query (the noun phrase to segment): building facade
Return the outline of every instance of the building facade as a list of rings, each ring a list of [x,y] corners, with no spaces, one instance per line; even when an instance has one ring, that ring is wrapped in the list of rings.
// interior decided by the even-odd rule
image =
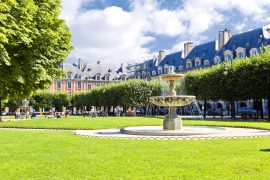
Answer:
[[[125,72],[125,68],[123,63],[120,68],[116,71],[109,65],[105,64],[103,64],[99,61],[95,64],[85,64],[82,59],[78,59],[78,63],[64,63],[62,64],[62,68],[65,72],[66,70],[67,75],[66,77],[60,80],[54,80],[53,84],[50,86],[49,91],[52,92],[60,92],[77,93],[82,92],[89,91],[94,88],[111,82],[115,82],[122,81],[126,80],[127,76]]]
[[[161,50],[157,56],[155,56],[151,59],[138,63],[132,63],[127,65],[126,69],[128,76],[127,78],[136,78],[145,79],[156,78],[163,74],[166,74],[170,72],[183,73],[197,69],[210,67],[226,61],[233,61],[233,59],[238,58],[250,57],[259,53],[262,46],[270,47],[270,25],[264,27],[233,35],[230,30],[226,29],[217,33],[218,37],[216,40],[211,41],[201,44],[196,45],[194,42],[189,41],[184,44],[183,50],[166,55],[165,51]],[[267,114],[267,100],[263,100],[260,102],[251,100],[235,103],[236,113],[240,107],[245,107],[254,108],[262,105],[264,114]],[[220,100],[219,102],[208,102],[207,108],[215,110],[220,109],[229,109],[229,104]],[[203,102],[199,102],[199,105],[202,106]]]

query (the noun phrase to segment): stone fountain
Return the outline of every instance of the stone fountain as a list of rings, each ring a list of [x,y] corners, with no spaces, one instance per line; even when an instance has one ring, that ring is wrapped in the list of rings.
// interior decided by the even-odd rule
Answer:
[[[142,136],[193,136],[215,134],[221,134],[227,131],[224,127],[211,127],[189,126],[182,126],[182,122],[181,117],[176,112],[177,107],[181,107],[184,106],[189,105],[196,101],[196,97],[188,95],[176,95],[175,86],[175,82],[185,76],[182,74],[177,74],[171,71],[171,73],[161,76],[162,79],[169,82],[169,94],[166,96],[156,96],[150,97],[150,102],[158,106],[165,107],[169,109],[169,113],[164,117],[163,126],[143,126],[129,127],[121,128],[120,131],[121,134],[137,135]]]
[[[174,72],[161,76],[162,79],[168,81],[169,83],[169,92],[168,96],[156,96],[150,97],[150,102],[158,106],[160,106],[165,107],[169,109],[169,113],[165,116],[163,124],[163,130],[181,130],[182,128],[182,123],[181,116],[179,116],[176,112],[177,107],[185,106],[191,104],[196,101],[196,97],[194,96],[190,96],[176,95],[175,87],[175,83],[176,81],[181,79],[185,75],[181,74],[175,74]]]

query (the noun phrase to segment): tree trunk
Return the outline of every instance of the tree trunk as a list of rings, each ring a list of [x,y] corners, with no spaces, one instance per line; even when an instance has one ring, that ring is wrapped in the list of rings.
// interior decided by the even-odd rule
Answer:
[[[235,105],[234,101],[231,101],[231,119],[234,120],[235,120]]]
[[[207,104],[207,99],[205,97],[204,101],[204,105],[203,118],[206,118],[206,114]]]
[[[2,102],[2,98],[0,96],[0,123],[2,120],[2,108],[1,104]]]
[[[262,119],[264,119],[264,115],[263,106],[263,99],[260,99],[260,110],[261,108],[260,114]]]
[[[267,103],[268,115],[268,122],[270,119],[270,98],[267,99]]]

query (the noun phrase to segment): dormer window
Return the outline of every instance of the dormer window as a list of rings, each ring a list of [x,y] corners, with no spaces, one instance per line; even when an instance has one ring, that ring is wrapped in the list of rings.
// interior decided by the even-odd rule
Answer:
[[[162,67],[158,67],[158,74],[162,74]]]
[[[110,77],[109,76],[105,76],[105,80],[108,81],[110,80]]]
[[[214,59],[214,63],[217,64],[219,64],[221,61],[219,56],[216,56]]]
[[[227,49],[224,53],[224,57],[226,61],[229,61],[233,59],[233,56],[232,51],[228,50]]]
[[[164,70],[164,74],[167,74],[169,72],[169,68],[168,65],[165,65]]]
[[[125,76],[121,76],[121,80],[123,81],[127,80],[125,78]]]
[[[172,73],[174,72],[174,66],[169,66],[169,72]]]
[[[72,72],[68,72],[68,79],[71,79],[72,77]]]
[[[245,48],[239,47],[236,49],[237,58],[244,58],[245,56]]]
[[[100,75],[96,75],[96,80],[100,81],[101,77],[100,79]]]
[[[186,63],[186,68],[188,69],[192,68],[192,63],[189,59]]]
[[[179,66],[179,70],[183,70],[183,66]]]
[[[201,60],[198,58],[196,58],[195,61],[195,67],[197,67],[201,66]]]
[[[209,60],[204,60],[204,65],[210,65]]]
[[[156,71],[152,71],[152,76],[156,76]]]
[[[258,48],[252,48],[250,51],[250,55],[251,57],[260,53],[258,51],[257,49]]]

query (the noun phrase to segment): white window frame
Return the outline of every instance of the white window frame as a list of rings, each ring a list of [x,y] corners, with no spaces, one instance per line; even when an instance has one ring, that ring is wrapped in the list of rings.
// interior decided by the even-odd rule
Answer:
[[[186,65],[186,69],[191,69],[192,67],[192,61],[191,60],[187,60]]]
[[[178,68],[179,70],[183,70],[184,69],[182,65],[181,64]]]
[[[236,51],[237,57],[237,58],[241,58],[239,59],[244,58],[245,58],[246,54],[245,51],[246,53],[246,49],[241,47],[239,47],[234,51]]]
[[[56,83],[56,85],[57,89],[61,89],[62,85],[60,80],[59,79]]]
[[[215,56],[214,61],[215,64],[219,64],[221,61],[220,57],[219,56]]]
[[[77,88],[80,89],[82,88],[82,83],[83,82],[79,81],[77,83]]]
[[[164,67],[164,74],[168,74],[169,72],[169,67],[170,66],[166,65]]]
[[[204,60],[204,65],[210,65],[210,61],[208,60]]]
[[[67,89],[71,89],[72,87],[72,83],[73,82],[69,81],[67,83]]]
[[[152,76],[156,76],[156,71],[152,71]]]
[[[195,61],[195,67],[197,67],[201,66],[201,59],[200,58],[196,58]]]
[[[249,52],[251,57],[255,55],[258,55],[259,53],[258,49],[256,48],[252,48],[252,50],[251,48]]]
[[[158,74],[162,74],[162,67],[159,66],[158,69]]]
[[[227,50],[225,51],[224,52],[224,59],[227,61],[229,61],[233,59],[233,55],[232,51],[228,50]],[[230,58],[231,59],[228,58],[229,56]]]

